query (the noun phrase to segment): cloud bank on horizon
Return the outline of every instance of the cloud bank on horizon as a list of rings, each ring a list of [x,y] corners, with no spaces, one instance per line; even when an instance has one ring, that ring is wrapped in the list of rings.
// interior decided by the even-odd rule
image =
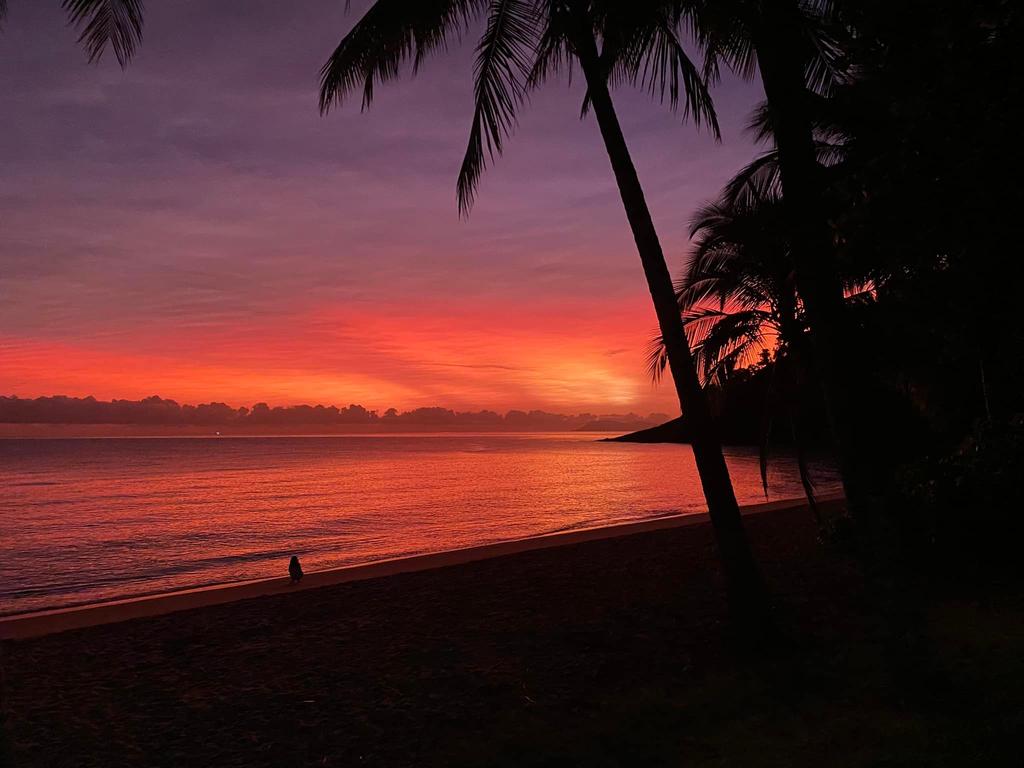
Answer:
[[[347,107],[322,120],[316,110],[317,68],[366,5],[320,1],[294,6],[263,0],[186,1],[148,7],[145,36],[138,56],[124,73],[111,60],[89,67],[56,3],[13,2],[0,42],[0,293],[0,380],[9,394],[140,398],[157,391],[182,401],[361,402],[372,408],[444,405],[458,409],[544,408],[562,411],[676,411],[671,387],[653,388],[644,376],[643,349],[656,323],[597,128],[590,119],[579,121],[580,88],[554,82],[534,97],[506,154],[488,170],[470,220],[459,220],[453,191],[471,117],[472,40],[427,64],[419,75],[380,89],[370,113]],[[757,95],[755,87],[730,81],[715,91],[725,140],[719,146],[638,92],[617,93],[621,118],[673,265],[683,261],[688,214],[756,151],[740,130]]]

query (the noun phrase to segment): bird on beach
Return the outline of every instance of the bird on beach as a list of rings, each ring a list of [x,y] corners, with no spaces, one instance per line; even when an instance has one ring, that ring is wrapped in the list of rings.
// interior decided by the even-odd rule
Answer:
[[[304,574],[300,563],[298,557],[293,555],[291,558],[288,569],[292,583],[300,582]]]

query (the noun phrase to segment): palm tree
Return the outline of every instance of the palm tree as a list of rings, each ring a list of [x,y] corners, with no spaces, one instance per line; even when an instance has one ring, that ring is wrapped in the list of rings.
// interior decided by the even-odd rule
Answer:
[[[808,327],[804,305],[796,289],[789,222],[782,202],[777,151],[770,151],[745,167],[727,184],[719,198],[702,206],[692,219],[690,232],[694,247],[677,289],[680,310],[704,385],[724,385],[736,369],[756,362],[772,346],[774,354],[765,361],[771,372],[761,445],[761,475],[767,493],[767,442],[773,413],[780,410],[789,421],[804,489],[813,509],[815,501],[804,454],[804,393],[813,356],[807,341]],[[843,275],[844,296],[847,303],[865,304],[872,301],[875,285],[863,275]],[[837,175],[843,173],[842,159],[846,150],[841,144],[822,142],[817,147],[818,162]],[[660,380],[666,365],[665,348],[659,336],[648,345],[648,372],[654,381]]]
[[[723,374],[758,357],[760,351],[774,341],[785,351],[800,347],[800,357],[810,358],[805,339],[808,331],[803,303],[796,290],[791,228],[783,201],[778,150],[769,150],[739,171],[724,187],[719,197],[701,207],[691,219],[690,236],[694,246],[676,291],[681,312],[704,384],[720,380]],[[842,176],[847,149],[841,141],[817,141],[816,162],[839,180]],[[869,281],[863,276],[843,275],[843,288],[845,297],[867,296]],[[664,366],[663,346],[659,337],[652,342],[648,371],[658,378]],[[761,139],[771,134],[762,107],[751,123]]]
[[[361,88],[363,108],[369,107],[376,83],[397,77],[401,63],[412,58],[414,70],[427,54],[444,47],[450,35],[462,33],[479,14],[487,14],[486,29],[477,46],[475,112],[467,150],[457,184],[459,211],[467,214],[486,161],[500,153],[526,94],[562,67],[579,64],[587,86],[583,111],[594,111],[647,280],[681,408],[694,430],[693,450],[726,575],[732,608],[743,621],[758,616],[763,609],[762,585],[752,557],[722,451],[681,320],[672,281],[645,197],[614,109],[609,86],[624,82],[639,84],[676,106],[681,99],[684,113],[717,129],[714,111],[704,80],[681,46],[677,33],[685,13],[657,0],[626,2],[590,0],[378,0],[341,42],[323,68],[320,99],[322,113]]]
[[[98,61],[109,45],[121,67],[125,67],[133,55],[142,35],[143,21],[142,0],[62,0],[61,7],[67,12],[69,23],[80,31],[78,42],[83,45],[91,62]],[[7,0],[0,0],[0,23],[5,19],[8,8]]]
[[[766,114],[777,151],[779,180],[791,234],[794,274],[811,331],[816,366],[825,396],[830,425],[837,444],[844,487],[852,511],[865,514],[866,481],[859,456],[864,447],[853,398],[855,371],[845,355],[850,348],[844,309],[843,288],[834,247],[832,229],[823,202],[822,170],[816,156],[815,126],[813,116],[815,96],[826,94],[841,76],[842,47],[834,33],[833,0],[700,0],[700,9],[694,12],[696,33],[706,52],[706,72],[714,74],[721,60],[742,76],[750,78],[759,70],[767,101]],[[694,0],[676,0],[675,5],[693,10]]]
[[[803,410],[800,406],[806,359],[804,322],[792,279],[792,265],[778,191],[771,164],[759,162],[745,169],[723,192],[720,198],[701,207],[690,224],[694,248],[677,290],[679,305],[703,383],[725,386],[735,370],[759,360],[770,370],[760,442],[760,471],[766,496],[768,491],[768,453],[773,414],[780,410],[790,425],[802,484],[813,511],[818,513],[804,449]],[[661,379],[666,364],[663,341],[658,336],[649,345],[648,370],[654,382]]]
[[[678,285],[678,300],[704,382],[721,381],[728,371],[749,361],[775,340],[784,348],[799,344],[802,332],[780,202],[770,191],[755,187],[750,194],[731,199],[727,196],[707,204],[698,211],[690,225],[694,248],[684,274]]]

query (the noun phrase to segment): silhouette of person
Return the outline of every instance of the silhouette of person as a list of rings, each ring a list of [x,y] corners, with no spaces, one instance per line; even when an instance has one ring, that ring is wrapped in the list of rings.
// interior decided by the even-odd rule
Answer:
[[[292,583],[300,582],[304,576],[303,571],[297,556],[292,556],[288,568]]]

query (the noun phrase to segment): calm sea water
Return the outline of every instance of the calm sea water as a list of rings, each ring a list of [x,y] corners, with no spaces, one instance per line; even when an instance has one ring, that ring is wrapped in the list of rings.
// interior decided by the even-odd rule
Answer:
[[[290,554],[297,553],[308,571],[576,528],[704,509],[691,451],[688,446],[602,443],[592,434],[543,434],[290,437],[0,440],[0,614],[284,574]],[[735,448],[726,454],[741,504],[763,502],[756,451]],[[802,494],[793,462],[779,458],[772,463],[770,498],[793,498]],[[825,467],[815,468],[822,490],[835,486],[835,475]]]

